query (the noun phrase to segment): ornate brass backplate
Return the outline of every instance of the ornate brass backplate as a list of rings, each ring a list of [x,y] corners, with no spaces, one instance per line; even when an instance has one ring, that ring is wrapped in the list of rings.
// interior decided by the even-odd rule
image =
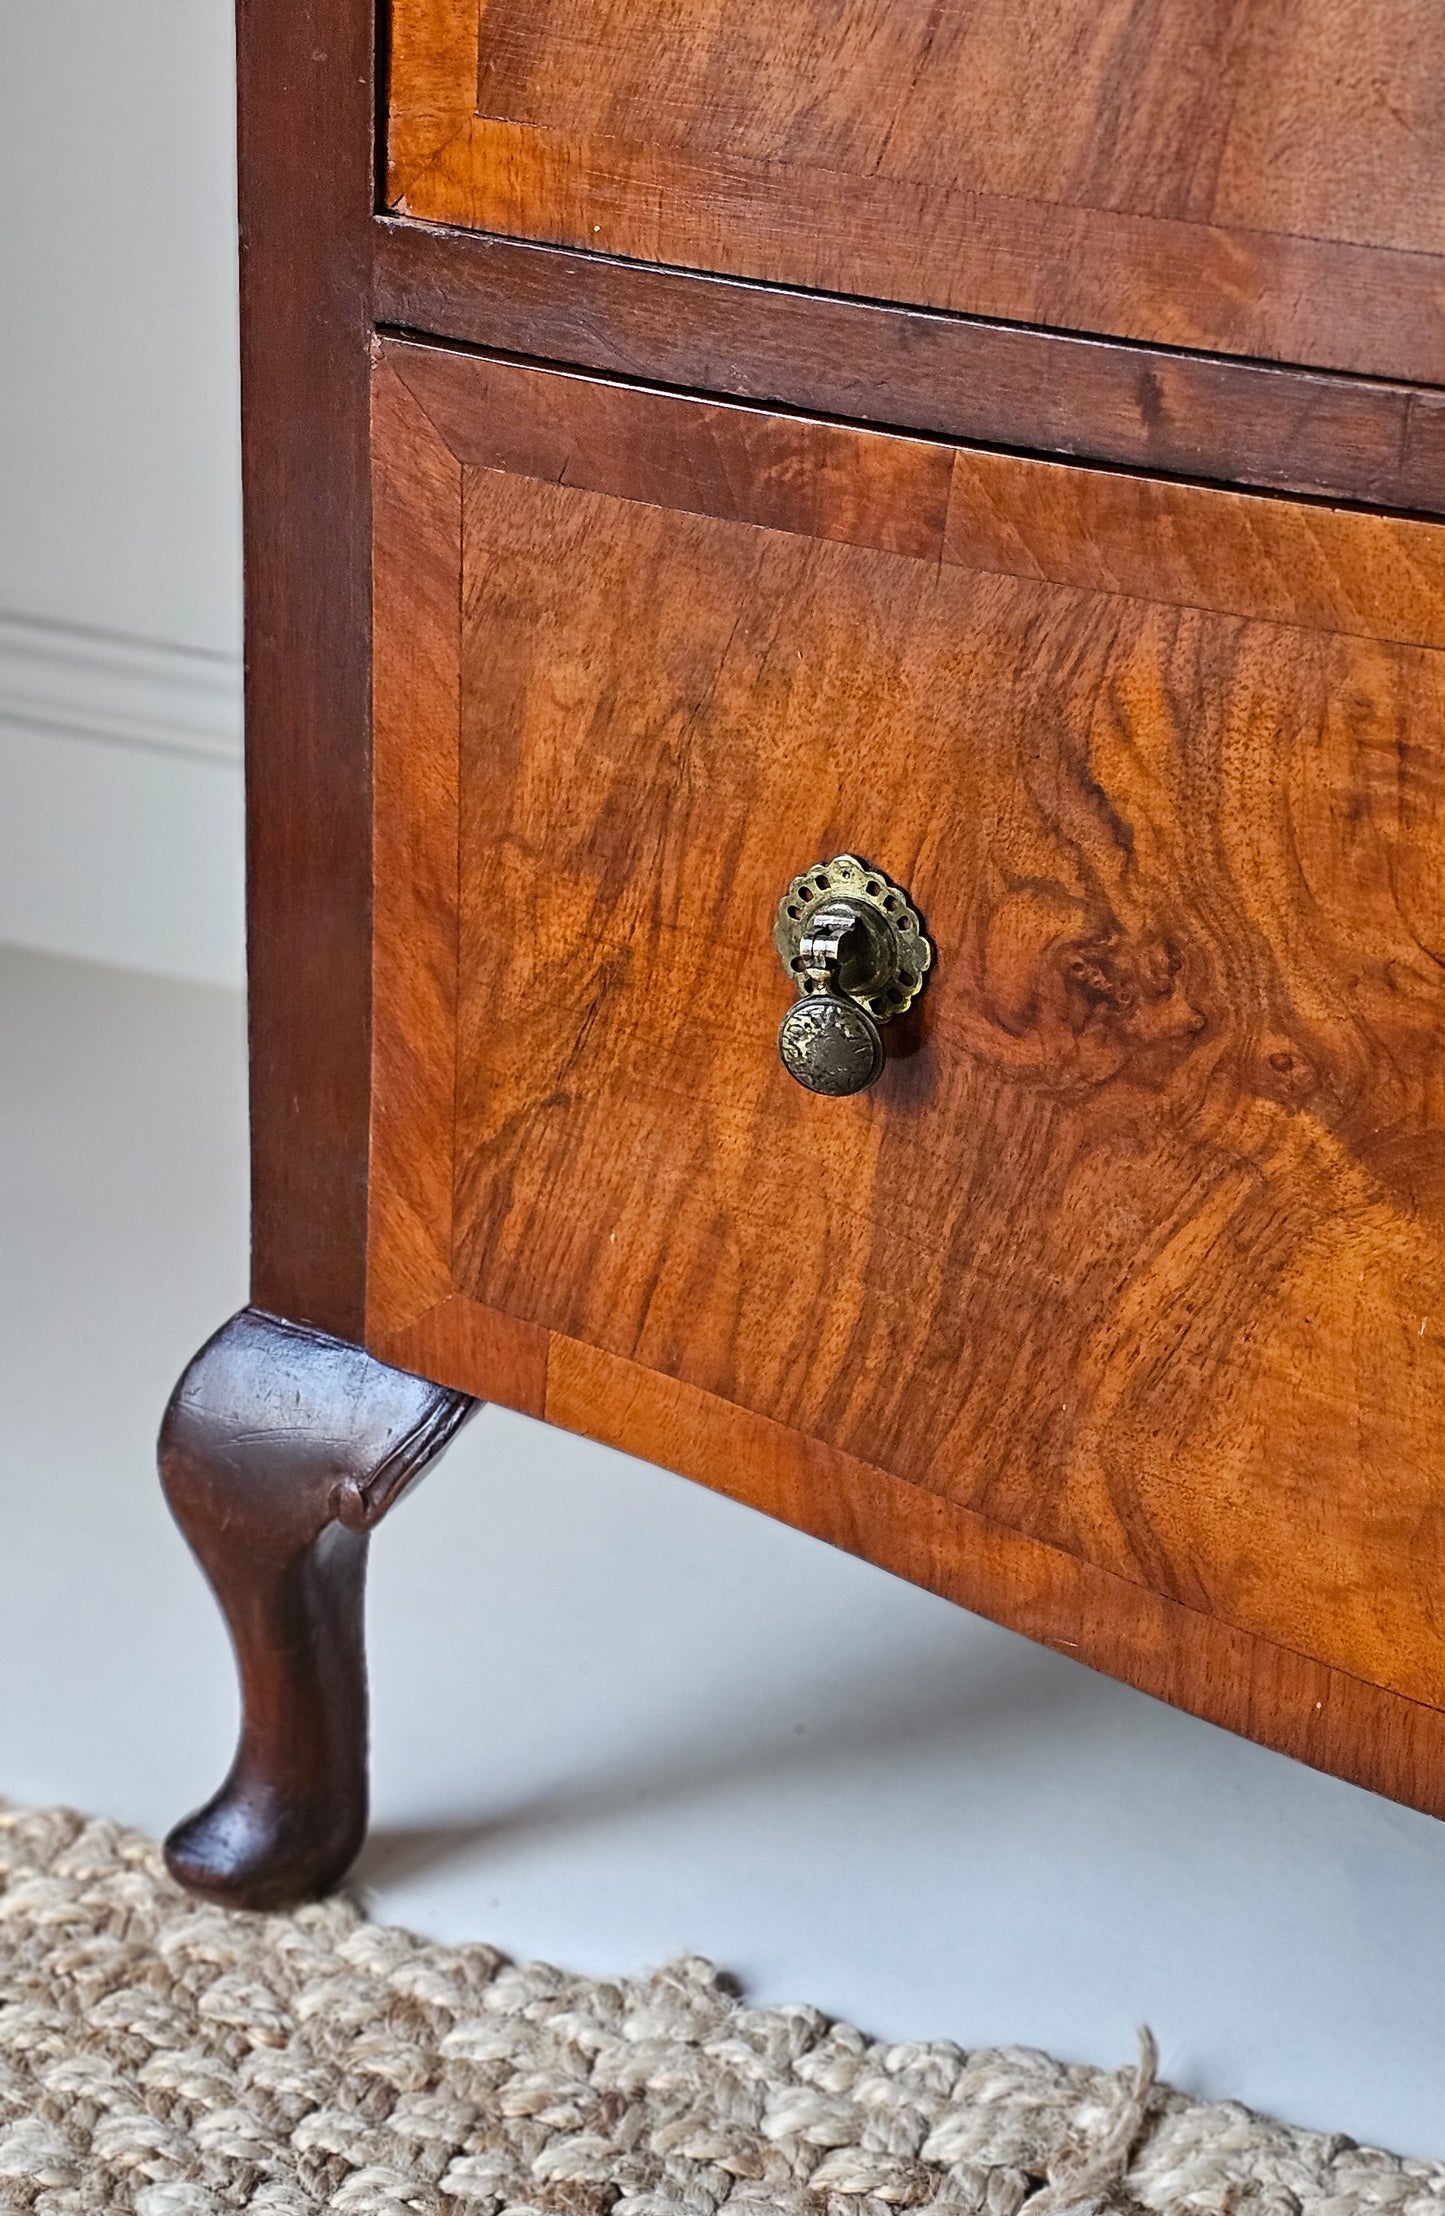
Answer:
[[[778,1043],[782,1063],[799,1083],[820,1094],[845,1095],[866,1088],[880,1075],[885,1057],[879,1026],[907,1009],[921,989],[933,955],[919,918],[904,892],[884,875],[847,853],[795,877],[780,905],[774,931],[775,945],[800,997],[782,1020]]]

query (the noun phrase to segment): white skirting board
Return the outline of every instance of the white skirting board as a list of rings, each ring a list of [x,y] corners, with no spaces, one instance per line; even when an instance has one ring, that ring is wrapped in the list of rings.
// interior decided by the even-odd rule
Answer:
[[[243,982],[243,814],[240,659],[0,613],[0,941],[201,981],[238,985]]]

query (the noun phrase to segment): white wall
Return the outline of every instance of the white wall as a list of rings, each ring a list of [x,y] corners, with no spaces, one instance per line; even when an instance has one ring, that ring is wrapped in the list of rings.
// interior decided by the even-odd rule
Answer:
[[[233,26],[229,0],[6,0],[0,11],[0,573],[0,938],[179,975],[241,979],[240,590],[235,278]]]

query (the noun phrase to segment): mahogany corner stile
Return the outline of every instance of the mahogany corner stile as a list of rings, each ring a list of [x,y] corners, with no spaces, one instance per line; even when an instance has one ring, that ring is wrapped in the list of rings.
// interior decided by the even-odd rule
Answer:
[[[1440,119],[1422,95],[1441,22],[1426,0],[1263,0],[1243,14],[1170,0],[969,0],[864,6],[490,0],[239,0],[253,1293],[182,1378],[161,1435],[166,1493],[228,1620],[243,1687],[242,1741],[226,1784],[168,1843],[182,1883],[269,1907],[335,1883],[360,1844],[367,1806],[362,1586],[368,1531],[484,1397],[660,1462],[1214,1721],[1359,1783],[1445,1815],[1445,1299],[1445,278]]]

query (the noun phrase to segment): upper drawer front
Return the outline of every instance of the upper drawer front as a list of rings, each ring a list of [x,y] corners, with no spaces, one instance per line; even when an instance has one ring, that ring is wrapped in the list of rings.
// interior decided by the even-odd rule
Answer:
[[[1153,342],[1426,381],[1445,381],[1445,7],[1427,0],[866,0],[392,0],[388,200],[415,217],[691,268]]]
[[[393,343],[377,378],[375,1292],[399,1325],[456,1292],[767,1415],[1123,1575],[1417,1697],[1444,1702],[1445,1395],[1445,528],[1019,460]],[[794,874],[847,849],[914,895],[937,957],[875,1088],[840,1101],[807,1094],[780,1067],[774,1039],[791,995],[770,932]]]

